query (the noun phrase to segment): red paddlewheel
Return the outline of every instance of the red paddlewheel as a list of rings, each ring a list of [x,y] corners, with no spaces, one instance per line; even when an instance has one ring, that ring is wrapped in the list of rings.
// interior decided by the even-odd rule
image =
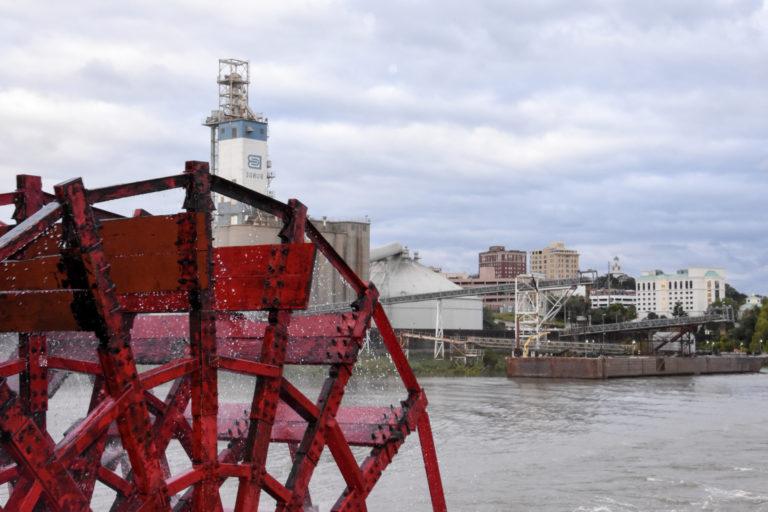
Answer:
[[[43,193],[39,176],[18,176],[17,191],[0,195],[0,204],[14,204],[16,225],[0,227],[0,333],[18,333],[18,352],[0,364],[0,484],[9,484],[10,496],[1,510],[83,510],[91,508],[97,481],[114,491],[112,510],[222,510],[221,488],[227,479],[237,479],[235,511],[257,511],[263,491],[273,499],[279,512],[312,507],[308,489],[322,452],[327,447],[344,481],[333,510],[366,510],[366,499],[410,432],[418,431],[433,510],[446,510],[425,395],[402,352],[373,286],[360,279],[307,219],[305,206],[294,199],[285,204],[208,173],[207,163],[187,162],[184,174],[90,190],[78,178],[56,186],[54,195]],[[377,326],[407,392],[399,408],[341,407],[342,398],[372,319]],[[281,244],[214,248],[211,224],[214,192],[256,207],[282,220]],[[315,258],[319,250],[358,295],[349,312],[295,317],[293,312],[307,308]],[[48,403],[66,374],[74,372],[90,375],[94,386],[87,398],[87,416],[70,427],[57,444],[48,430]],[[93,207],[96,203],[177,188],[186,190],[183,213],[153,217],[141,209],[130,219]],[[318,400],[312,401],[283,375],[286,365],[326,365],[329,369]],[[218,376],[223,371],[255,377],[250,403],[219,403]],[[267,456],[274,443],[288,443],[292,463],[289,476],[281,481],[267,470]],[[188,458],[185,469],[171,473],[167,449],[176,441]],[[353,446],[371,450],[361,463],[354,457]],[[162,384],[171,387],[163,400],[151,392]],[[262,322],[247,312],[262,311]],[[140,373],[138,364],[153,365]],[[117,472],[119,463],[130,469]]]

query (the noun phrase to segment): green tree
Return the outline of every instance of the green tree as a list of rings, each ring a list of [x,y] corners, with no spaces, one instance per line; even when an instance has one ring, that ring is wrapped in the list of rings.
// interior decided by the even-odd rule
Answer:
[[[591,319],[591,323],[593,324],[609,323],[611,321],[607,316],[607,308],[594,308],[589,311],[589,315]]]
[[[740,292],[731,286],[730,284],[726,283],[725,288],[725,297],[734,301],[734,303],[738,306],[742,305],[746,301],[747,295]]]
[[[489,349],[484,351],[483,358],[483,364],[484,368],[492,371],[497,370],[503,370],[505,365],[504,357],[497,352]]]
[[[710,306],[711,309],[714,309],[724,307],[729,307],[736,311],[737,311],[740,305],[735,299],[729,297],[725,297],[725,298],[714,301]]]
[[[623,276],[615,277],[607,274],[602,276],[598,276],[595,281],[593,287],[596,289],[602,289],[606,288],[626,290],[636,290],[636,284],[635,279],[629,276]]]
[[[505,326],[503,324],[497,323],[494,317],[494,311],[488,308],[483,308],[483,330],[505,330]]]
[[[672,315],[674,317],[687,317],[688,315],[686,311],[685,311],[681,302],[676,302],[673,308]]]
[[[737,323],[729,330],[729,335],[735,340],[746,345],[750,345],[754,337],[755,329],[760,308],[753,308],[745,311],[741,314]],[[714,330],[719,327],[716,325],[710,328]]]
[[[651,311],[651,313],[650,311],[646,317],[646,318],[650,320],[658,319],[659,317],[655,312]]]
[[[592,324],[625,322],[635,319],[637,316],[636,310],[634,306],[625,306],[621,304],[611,304],[610,307],[593,309],[590,312],[592,319]]]
[[[751,352],[758,352],[762,351],[762,344],[764,340],[768,340],[768,300],[764,300],[757,316],[753,334],[749,344],[749,348]]]
[[[576,321],[578,316],[589,316],[589,312],[591,308],[590,302],[586,297],[580,296],[571,296],[566,302],[563,310],[563,314],[569,316],[571,321]]]
[[[724,336],[722,336],[718,342],[718,346],[719,352],[732,352],[737,345],[734,341]]]

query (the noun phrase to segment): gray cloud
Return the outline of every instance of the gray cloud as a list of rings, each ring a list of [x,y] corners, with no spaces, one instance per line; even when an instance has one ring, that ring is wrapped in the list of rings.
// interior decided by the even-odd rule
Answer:
[[[17,172],[43,173],[48,184],[79,174],[92,186],[178,171],[186,159],[208,159],[208,133],[199,123],[215,104],[216,58],[230,56],[249,58],[253,70],[252,105],[271,117],[271,149],[279,197],[300,197],[317,215],[372,217],[374,244],[399,240],[420,251],[426,263],[454,270],[476,270],[476,252],[494,243],[530,249],[560,238],[583,252],[583,265],[603,269],[612,255],[620,255],[629,271],[703,264],[725,266],[737,288],[768,293],[768,248],[761,232],[768,219],[762,206],[768,190],[767,115],[768,8],[763,1],[690,0],[660,3],[621,1],[348,2],[344,1],[204,2],[140,2],[112,5],[94,1],[0,4],[0,177],[9,189]],[[153,211],[170,211],[177,197],[152,198]]]

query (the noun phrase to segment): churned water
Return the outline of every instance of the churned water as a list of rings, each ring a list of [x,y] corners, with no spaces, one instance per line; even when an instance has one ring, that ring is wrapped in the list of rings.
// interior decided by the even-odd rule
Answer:
[[[498,378],[421,378],[429,397],[431,415],[449,508],[458,511],[580,511],[609,512],[640,511],[768,511],[768,373],[759,374],[612,380],[608,381],[513,380]],[[429,498],[416,435],[407,442],[370,497],[369,510],[430,510]],[[405,397],[396,380],[369,382],[365,379],[352,382],[345,403],[387,405]],[[311,486],[314,502],[328,511],[344,485],[326,452]],[[51,403],[51,431],[62,430],[77,413],[65,405],[91,387],[83,378],[68,380]],[[247,379],[228,378],[221,383],[222,401],[249,401],[252,385]],[[288,452],[280,445],[270,453],[270,471],[283,478],[287,476]],[[179,447],[172,444],[170,455],[173,472],[188,468],[188,460]],[[310,375],[299,386],[312,397],[319,390],[319,380]],[[234,500],[234,481],[222,488],[230,505]],[[106,488],[98,487],[105,507],[112,500]]]

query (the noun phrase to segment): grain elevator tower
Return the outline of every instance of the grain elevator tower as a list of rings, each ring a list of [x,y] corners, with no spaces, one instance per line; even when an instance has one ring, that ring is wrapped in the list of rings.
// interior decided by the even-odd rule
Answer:
[[[255,113],[250,109],[248,100],[249,76],[249,61],[234,59],[219,59],[218,86],[219,105],[203,123],[211,129],[211,172],[261,193],[271,195],[270,184],[274,176],[271,171],[271,163],[268,157],[268,119],[261,114]],[[254,213],[250,207],[218,195],[215,200],[216,204],[216,221],[217,225],[241,224],[249,221]]]

